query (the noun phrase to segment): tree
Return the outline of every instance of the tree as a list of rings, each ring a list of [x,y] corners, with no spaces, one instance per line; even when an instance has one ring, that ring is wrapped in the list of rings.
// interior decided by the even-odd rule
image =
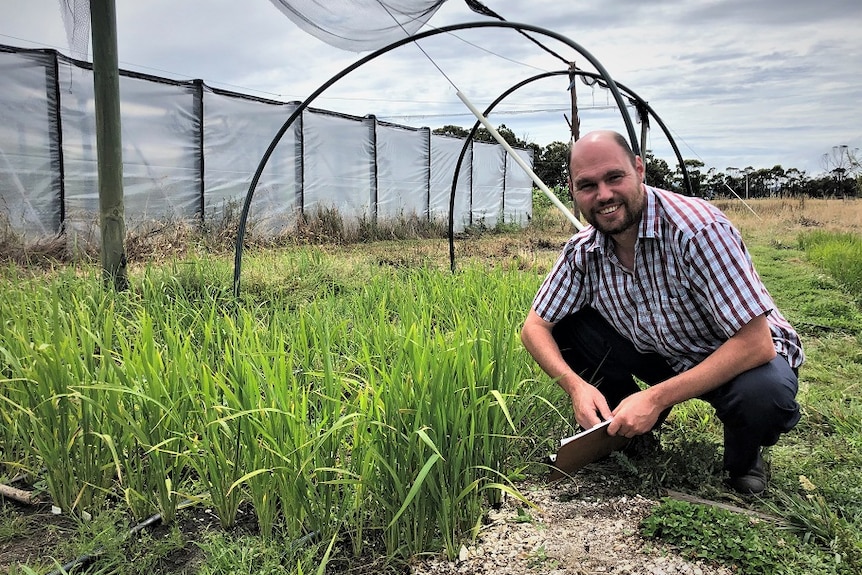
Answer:
[[[701,161],[693,159],[683,159],[684,165],[688,174],[688,178],[692,188],[691,192],[694,197],[703,197],[701,186],[702,174],[700,169],[706,165]],[[685,180],[683,174],[682,168],[678,167],[673,178],[673,184],[678,191],[687,195],[688,191],[685,185]]]
[[[646,183],[651,186],[669,190],[673,189],[673,174],[670,169],[668,163],[664,160],[660,158],[656,158],[651,151],[647,150],[644,154],[646,174],[645,177]]]
[[[432,130],[432,134],[451,136],[461,138],[466,138],[469,134],[469,130],[458,126],[452,125],[446,125],[442,127]]]
[[[703,198],[711,199],[725,195],[726,190],[725,185],[725,180],[726,176],[715,168],[710,168],[707,172],[706,179],[702,183]]]
[[[525,141],[517,137],[513,131],[504,124],[495,129],[510,146],[521,148],[529,148],[529,144]],[[451,136],[461,138],[467,138],[471,131],[465,128],[453,125],[446,125],[431,131],[435,134]],[[496,140],[486,128],[480,126],[474,135],[473,141],[496,143]]]
[[[832,146],[831,151],[823,154],[821,161],[824,169],[828,172],[833,175],[836,183],[834,188],[836,195],[854,195],[857,190],[858,184],[856,177],[860,172],[860,165],[859,152],[858,148],[850,148],[846,145]]]
[[[540,155],[534,155],[534,171],[541,180],[550,188],[563,188],[568,186],[568,164],[569,146],[566,142],[556,141],[549,144],[541,150]]]
[[[501,124],[497,129],[497,131],[510,146],[517,147],[526,147],[526,143],[518,138],[511,129],[508,128],[505,124]],[[473,140],[478,141],[495,143],[496,141],[488,130],[480,126]]]

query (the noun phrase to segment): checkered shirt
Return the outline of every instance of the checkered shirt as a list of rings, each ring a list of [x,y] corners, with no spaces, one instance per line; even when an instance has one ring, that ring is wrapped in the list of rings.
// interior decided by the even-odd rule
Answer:
[[[612,239],[589,226],[570,239],[534,299],[533,307],[542,319],[554,323],[586,306],[593,307],[643,353],[654,352],[664,357],[678,373],[698,364],[752,319],[766,313],[776,351],[787,358],[792,368],[803,364],[804,355],[798,335],[779,311],[757,273],[739,232],[719,210],[705,201],[646,186],[646,203],[636,244],[634,272],[625,268],[615,254]]]

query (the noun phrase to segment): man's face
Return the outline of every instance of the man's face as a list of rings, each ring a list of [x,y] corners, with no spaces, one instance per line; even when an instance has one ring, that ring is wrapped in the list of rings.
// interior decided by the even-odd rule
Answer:
[[[643,165],[640,158],[636,156],[634,167],[626,154],[615,141],[608,139],[597,139],[576,142],[572,149],[571,163],[572,185],[573,195],[579,209],[583,213],[586,220],[598,230],[608,235],[620,234],[637,226],[641,219],[645,202],[645,193],[642,186],[643,176]]]

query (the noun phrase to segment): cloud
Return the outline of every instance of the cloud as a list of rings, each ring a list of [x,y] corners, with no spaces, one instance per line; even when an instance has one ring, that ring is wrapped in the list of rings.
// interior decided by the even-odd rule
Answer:
[[[820,156],[836,144],[862,145],[862,129],[856,120],[862,89],[855,75],[862,69],[862,51],[858,39],[858,22],[862,21],[862,3],[855,0],[684,0],[588,2],[485,0],[485,4],[508,20],[534,25],[573,40],[592,56],[615,78],[649,102],[672,132],[686,158],[696,158],[722,170],[729,165],[782,166],[820,172]],[[364,55],[337,50],[300,31],[267,0],[149,0],[145,2],[118,2],[119,55],[122,68],[178,79],[200,78],[211,86],[285,101],[302,99]],[[415,45],[404,46],[348,75],[321,95],[313,106],[361,116],[371,114],[415,125],[473,124],[449,79],[481,109],[513,85],[542,71],[564,70],[567,65],[512,29],[489,28],[436,36],[420,43],[435,62],[431,63]],[[491,117],[492,124],[504,123],[522,137],[530,137],[542,145],[569,137],[563,111],[569,105],[568,81],[562,77],[535,82],[511,95]],[[57,0],[4,0],[0,6],[0,43],[56,48],[68,54]],[[577,84],[583,129],[624,127],[607,92]],[[489,20],[470,11],[462,0],[449,0],[429,22],[434,26]],[[592,69],[587,58],[555,39],[534,32],[533,37],[566,60],[574,60],[581,68]],[[675,163],[670,147],[654,124],[650,141],[657,155]]]

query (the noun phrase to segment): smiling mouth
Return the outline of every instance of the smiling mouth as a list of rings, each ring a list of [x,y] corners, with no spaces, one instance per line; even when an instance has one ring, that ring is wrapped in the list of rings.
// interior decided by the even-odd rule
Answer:
[[[600,215],[608,215],[615,212],[621,206],[617,205],[611,205],[613,206],[609,206],[602,209],[597,212]]]

